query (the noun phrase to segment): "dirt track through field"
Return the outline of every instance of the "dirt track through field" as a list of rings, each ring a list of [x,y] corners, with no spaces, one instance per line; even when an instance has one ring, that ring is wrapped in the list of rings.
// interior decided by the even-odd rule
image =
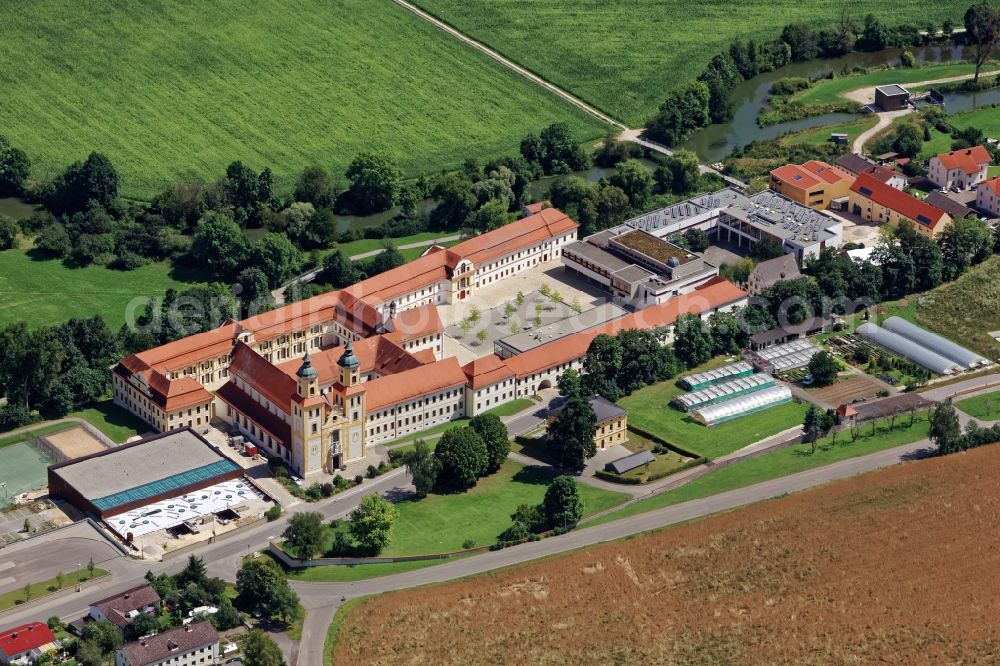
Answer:
[[[1000,513],[1000,484],[992,472],[1000,463],[1000,445],[953,456],[910,463],[682,526],[465,581],[392,593],[360,604],[347,616],[335,647],[335,663],[410,664],[520,663],[838,664],[879,662],[912,664],[995,663],[1000,659],[999,597],[992,582],[1000,571],[1000,554],[995,535]]]

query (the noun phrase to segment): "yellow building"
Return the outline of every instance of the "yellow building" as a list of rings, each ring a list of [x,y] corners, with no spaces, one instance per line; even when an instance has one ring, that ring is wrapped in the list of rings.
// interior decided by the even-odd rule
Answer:
[[[919,233],[933,239],[953,220],[947,213],[913,196],[889,186],[869,174],[860,174],[850,189],[850,211],[858,215],[864,220],[880,224],[897,224],[904,220],[912,222]]]
[[[811,160],[801,165],[788,164],[771,170],[769,182],[770,189],[799,203],[820,210],[829,208],[831,201],[848,196],[848,192],[854,180],[854,176],[836,167],[821,161]]]
[[[595,395],[588,399],[596,417],[596,426],[594,442],[598,449],[605,449],[608,445],[623,444],[627,439],[627,412],[616,404],[600,396]],[[565,398],[558,398],[552,401],[547,420],[550,424],[554,421],[565,404]]]

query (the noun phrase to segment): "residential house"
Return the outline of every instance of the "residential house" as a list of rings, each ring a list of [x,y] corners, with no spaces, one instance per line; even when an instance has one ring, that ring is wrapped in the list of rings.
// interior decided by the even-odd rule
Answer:
[[[597,449],[602,450],[611,445],[624,443],[628,439],[627,430],[627,411],[599,395],[594,395],[589,398],[590,405],[594,412],[596,419],[596,427],[594,441]],[[547,422],[551,423],[558,418],[559,413],[564,409],[567,399],[562,396],[551,401]]]
[[[7,666],[11,664],[36,663],[43,655],[56,649],[55,636],[46,624],[39,622],[32,622],[12,628],[0,633],[0,666]]]
[[[156,591],[150,585],[140,585],[93,603],[89,606],[89,616],[96,621],[106,620],[123,630],[132,620],[135,616],[143,612],[153,612],[159,607],[161,600]]]
[[[201,621],[149,636],[123,646],[115,652],[115,666],[215,666],[221,663],[218,634],[210,622]]]
[[[1000,176],[982,182],[977,188],[976,193],[976,208],[993,217],[1000,217]]]
[[[987,179],[987,173],[991,160],[990,153],[982,145],[974,147],[942,153],[930,158],[928,165],[928,179],[937,186],[944,189],[966,190]]]
[[[758,263],[751,272],[748,278],[747,285],[749,293],[757,295],[780,280],[792,280],[802,277],[794,255],[787,254]]]

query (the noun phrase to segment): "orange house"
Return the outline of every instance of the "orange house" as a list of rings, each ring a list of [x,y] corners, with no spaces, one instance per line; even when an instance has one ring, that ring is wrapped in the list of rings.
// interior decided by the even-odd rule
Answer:
[[[788,164],[771,170],[769,182],[770,189],[799,203],[820,210],[828,208],[832,200],[847,196],[850,187],[854,181],[854,177],[845,171],[822,161],[810,160],[801,165]]]

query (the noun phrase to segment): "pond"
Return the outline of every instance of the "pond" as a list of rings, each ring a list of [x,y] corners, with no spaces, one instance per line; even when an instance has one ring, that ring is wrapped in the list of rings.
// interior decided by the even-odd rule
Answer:
[[[841,57],[791,64],[757,76],[736,86],[730,96],[734,106],[734,119],[728,123],[711,125],[694,133],[681,147],[695,152],[705,163],[713,163],[729,155],[736,146],[744,146],[752,141],[773,139],[787,132],[846,122],[854,118],[855,114],[835,113],[763,127],[758,126],[757,119],[761,110],[766,104],[771,85],[777,80],[787,77],[817,77],[829,72],[846,73],[857,67],[867,68],[888,65],[899,65],[900,48],[874,52],[853,52]],[[963,45],[931,45],[911,49],[918,63],[924,63],[961,60]]]

